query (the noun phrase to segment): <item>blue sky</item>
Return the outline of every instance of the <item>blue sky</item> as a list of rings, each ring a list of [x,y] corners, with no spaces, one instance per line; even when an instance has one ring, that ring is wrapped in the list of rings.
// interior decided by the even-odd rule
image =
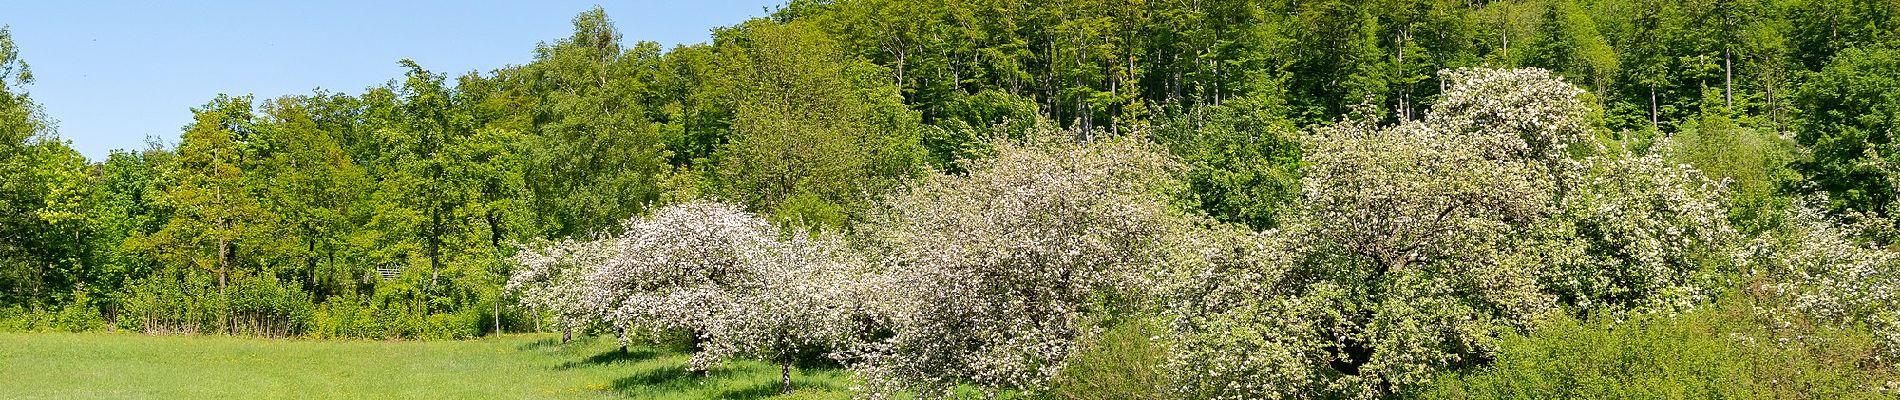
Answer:
[[[112,149],[143,148],[149,135],[174,144],[182,127],[191,121],[189,108],[204,104],[219,93],[253,94],[261,98],[308,93],[317,88],[352,94],[402,75],[397,60],[409,57],[432,71],[455,75],[530,62],[535,44],[563,38],[571,31],[571,17],[598,4],[605,8],[627,40],[651,40],[667,46],[708,41],[711,29],[765,14],[783,0],[563,1],[504,2],[394,1],[266,1],[244,2],[43,1],[9,2],[0,13],[0,25],[8,25],[37,81],[26,88],[57,124],[60,135],[89,158],[100,160]]]

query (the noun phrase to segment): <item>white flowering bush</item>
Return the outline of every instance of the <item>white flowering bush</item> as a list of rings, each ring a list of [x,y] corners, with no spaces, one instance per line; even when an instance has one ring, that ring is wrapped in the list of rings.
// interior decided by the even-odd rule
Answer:
[[[1558,233],[1544,248],[1553,261],[1544,279],[1547,289],[1578,311],[1604,310],[1681,311],[1711,299],[1721,277],[1740,261],[1742,239],[1727,219],[1727,192],[1720,183],[1710,180],[1692,167],[1666,163],[1660,156],[1592,157],[1575,190],[1561,200],[1562,217],[1551,222]]]
[[[512,273],[505,286],[506,290],[517,295],[523,305],[552,312],[557,328],[570,335],[573,331],[600,321],[604,311],[590,300],[592,295],[587,278],[599,267],[618,255],[617,241],[607,239],[581,241],[571,239],[520,247],[513,260],[518,267]]]
[[[753,272],[757,278],[727,288],[729,303],[718,305],[709,318],[700,321],[701,349],[694,357],[694,364],[701,369],[731,358],[752,358],[780,364],[784,370],[784,390],[791,390],[789,377],[792,365],[801,360],[817,357],[845,357],[838,352],[862,341],[880,327],[872,295],[884,286],[877,284],[878,275],[868,274],[863,262],[846,247],[841,236],[830,234],[810,235],[794,231],[772,246],[766,256]]]
[[[1420,386],[1448,367],[1481,363],[1495,350],[1498,336],[1522,330],[1557,309],[1555,297],[1543,292],[1539,280],[1547,260],[1541,249],[1562,194],[1570,190],[1582,165],[1576,155],[1592,153],[1576,146],[1590,143],[1586,105],[1576,97],[1582,92],[1540,70],[1463,69],[1442,72],[1451,86],[1424,119],[1386,127],[1350,120],[1316,130],[1306,138],[1302,205],[1283,230],[1214,247],[1203,272],[1187,277],[1174,296],[1177,395],[1192,398],[1386,398]]]
[[[1427,382],[1435,373],[1455,364],[1475,362],[1493,349],[1496,336],[1519,329],[1553,309],[1553,300],[1541,292],[1536,280],[1542,261],[1531,241],[1538,223],[1552,212],[1554,185],[1542,159],[1514,157],[1525,153],[1489,153],[1475,143],[1508,141],[1514,135],[1480,138],[1415,121],[1382,130],[1349,123],[1319,131],[1310,142],[1303,215],[1288,233],[1309,240],[1310,264],[1299,273],[1328,278],[1310,286],[1304,300],[1327,304],[1318,315],[1304,316],[1320,325],[1328,341],[1325,374],[1336,374],[1325,389],[1328,393],[1352,397],[1376,397]]]
[[[1594,152],[1589,123],[1590,106],[1579,98],[1585,91],[1540,68],[1501,69],[1483,68],[1459,68],[1440,71],[1440,77],[1448,85],[1424,118],[1424,124],[1445,135],[1454,135],[1482,157],[1498,160],[1533,160],[1555,165],[1563,163],[1569,154]]]
[[[1827,216],[1815,206],[1800,204],[1789,210],[1786,224],[1781,231],[1759,238],[1754,244],[1751,260],[1756,274],[1775,277],[1774,291],[1791,299],[1792,308],[1822,323],[1840,326],[1863,326],[1871,329],[1882,345],[1882,351],[1876,359],[1890,366],[1900,366],[1900,252],[1859,241],[1849,227]]]
[[[1264,399],[1316,397],[1327,380],[1329,334],[1324,323],[1308,317],[1327,314],[1332,299],[1346,292],[1333,282],[1304,282],[1294,274],[1304,249],[1297,248],[1301,242],[1282,231],[1256,233],[1236,229],[1206,231],[1199,246],[1203,262],[1180,271],[1184,273],[1169,289],[1171,293],[1167,316],[1172,320],[1171,355],[1166,371],[1174,371],[1171,398]]]
[[[1096,333],[1099,317],[1140,306],[1172,259],[1183,218],[1167,206],[1164,191],[1176,186],[1174,161],[1140,139],[1123,139],[1079,145],[1044,132],[1028,141],[994,143],[994,157],[967,165],[967,175],[931,175],[888,201],[886,210],[867,227],[866,234],[885,253],[882,260],[890,284],[887,299],[891,336],[867,345],[857,366],[873,394],[886,395],[909,389],[928,399],[945,396],[958,384],[967,384],[993,394],[1006,389],[1033,393],[1047,386],[1083,338]]]
[[[556,248],[592,251],[597,265],[587,272],[579,309],[588,310],[618,326],[639,328],[653,335],[679,331],[691,335],[697,349],[688,366],[705,371],[733,358],[751,358],[782,364],[787,391],[792,364],[804,359],[830,355],[863,337],[872,310],[881,309],[868,304],[876,279],[837,234],[814,234],[799,230],[785,231],[734,205],[708,201],[694,201],[660,208],[650,216],[630,219],[621,235],[583,246],[560,246]],[[524,259],[540,264],[546,256],[532,255]]]
[[[760,266],[769,262],[776,232],[768,222],[736,206],[708,201],[694,201],[660,208],[645,218],[636,218],[625,224],[626,230],[615,242],[617,257],[607,261],[588,277],[591,293],[588,306],[605,311],[603,317],[620,326],[632,326],[654,333],[685,331],[697,338],[704,338],[704,322],[717,317],[723,306],[733,301],[732,287],[758,286]]]

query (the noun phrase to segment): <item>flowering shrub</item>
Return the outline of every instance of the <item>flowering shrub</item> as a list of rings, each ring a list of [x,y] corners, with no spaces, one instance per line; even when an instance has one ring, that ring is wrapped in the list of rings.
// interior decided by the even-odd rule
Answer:
[[[613,239],[616,254],[588,276],[589,294],[583,307],[601,309],[603,317],[617,326],[643,328],[649,332],[686,331],[697,337],[705,336],[704,322],[717,317],[723,306],[732,302],[732,288],[757,285],[759,265],[767,262],[775,231],[768,222],[733,205],[706,201],[695,201],[657,209],[652,215],[627,221],[625,234]]]
[[[522,251],[515,259],[520,266],[507,287],[521,294],[523,302],[556,311],[562,324],[570,327],[602,320],[619,327],[637,327],[655,335],[682,331],[692,336],[699,350],[690,361],[691,368],[705,370],[736,357],[756,358],[785,365],[788,380],[791,364],[803,358],[834,353],[861,336],[870,306],[865,303],[872,290],[856,282],[875,282],[839,235],[781,231],[762,218],[729,204],[695,200],[658,209],[651,216],[629,219],[622,234],[592,241],[564,241]]]
[[[1900,366],[1900,252],[1857,242],[1853,233],[1815,207],[1802,203],[1791,209],[1782,233],[1763,236],[1754,243],[1752,260],[1758,273],[1780,278],[1772,289],[1791,298],[1793,308],[1821,322],[1841,326],[1867,326],[1883,344],[1877,360],[1889,366]]]
[[[1554,165],[1566,160],[1566,155],[1586,148],[1572,147],[1590,142],[1589,106],[1579,98],[1585,92],[1540,68],[1501,69],[1483,68],[1460,68],[1441,71],[1439,75],[1448,85],[1424,118],[1424,125],[1442,133],[1441,139],[1454,139],[1486,159],[1538,161]]]
[[[1183,268],[1184,275],[1171,287],[1168,314],[1172,321],[1171,350],[1166,371],[1172,371],[1173,397],[1213,399],[1262,399],[1314,397],[1327,380],[1329,335],[1323,322],[1309,317],[1327,315],[1328,307],[1346,292],[1340,285],[1330,282],[1305,283],[1294,274],[1302,254],[1301,241],[1281,230],[1256,234],[1236,229],[1208,232],[1199,246],[1203,261],[1198,268]]]
[[[710,317],[699,322],[701,349],[692,359],[696,367],[704,368],[730,358],[745,357],[777,363],[784,367],[784,390],[790,391],[790,366],[800,360],[817,356],[846,357],[840,352],[865,339],[878,325],[865,325],[868,319],[875,318],[874,305],[869,304],[877,279],[865,271],[864,264],[849,251],[841,237],[834,234],[809,235],[800,232],[788,234],[786,239],[774,242],[752,272],[757,278],[727,287],[727,303],[714,305]]]
[[[506,284],[505,289],[518,295],[522,304],[553,312],[559,329],[570,333],[574,330],[599,321],[603,311],[596,303],[589,301],[591,294],[587,278],[602,265],[617,257],[619,249],[615,240],[605,239],[582,241],[569,239],[530,247],[525,245],[513,258],[518,266]]]
[[[1538,279],[1547,259],[1537,249],[1560,199],[1579,169],[1574,145],[1588,142],[1587,107],[1576,96],[1582,92],[1540,70],[1463,69],[1442,72],[1451,86],[1424,119],[1386,127],[1350,120],[1314,131],[1306,140],[1302,205],[1283,230],[1218,246],[1203,272],[1187,277],[1175,303],[1177,389],[1182,397],[1225,398],[1384,397],[1419,387],[1444,368],[1481,362],[1496,349],[1497,336],[1521,330],[1556,309],[1555,299],[1542,291]]]
[[[1738,263],[1740,236],[1727,220],[1726,190],[1690,166],[1666,164],[1658,155],[1619,157],[1613,156],[1593,157],[1575,191],[1562,199],[1563,216],[1552,222],[1558,233],[1545,248],[1554,262],[1544,278],[1547,289],[1578,310],[1683,310],[1711,299],[1720,268]]]
[[[892,336],[867,345],[857,366],[876,395],[914,388],[925,398],[943,397],[958,384],[971,384],[991,394],[1004,390],[1035,392],[1046,387],[1077,347],[1078,340],[1099,330],[1093,321],[1118,309],[1139,306],[1175,254],[1173,242],[1184,225],[1179,214],[1168,208],[1163,191],[1172,187],[1174,163],[1162,153],[1139,140],[1117,140],[1081,145],[1046,133],[1023,143],[995,143],[995,158],[967,165],[967,176],[932,175],[890,200],[865,233],[884,253],[883,264],[890,283],[883,305],[888,307]]]

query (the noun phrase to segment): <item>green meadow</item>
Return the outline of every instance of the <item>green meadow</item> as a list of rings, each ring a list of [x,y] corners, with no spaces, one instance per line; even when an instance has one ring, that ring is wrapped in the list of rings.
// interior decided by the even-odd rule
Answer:
[[[354,341],[273,339],[221,336],[153,336],[119,333],[0,333],[0,399],[463,399],[686,399],[847,398],[850,384],[847,372],[822,368],[794,371],[794,393],[778,396],[780,369],[766,364],[741,362],[703,374],[684,369],[688,353],[638,345],[621,354],[613,338],[583,337],[562,345],[556,336],[540,334],[457,341]]]

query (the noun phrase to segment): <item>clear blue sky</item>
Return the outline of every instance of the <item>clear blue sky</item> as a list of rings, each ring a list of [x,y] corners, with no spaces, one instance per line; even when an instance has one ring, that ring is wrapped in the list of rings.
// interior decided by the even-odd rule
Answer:
[[[430,70],[454,75],[530,62],[535,44],[563,38],[571,31],[571,17],[598,4],[605,8],[627,40],[650,40],[668,46],[709,41],[711,28],[732,25],[777,7],[783,0],[560,1],[401,1],[265,1],[187,2],[109,1],[19,1],[0,6],[0,25],[8,25],[37,81],[26,89],[58,125],[59,134],[90,159],[100,160],[112,149],[142,148],[149,135],[174,144],[182,127],[191,121],[189,108],[206,103],[218,93],[253,94],[260,98],[309,93],[316,88],[353,94],[402,75],[397,60],[411,58]]]

